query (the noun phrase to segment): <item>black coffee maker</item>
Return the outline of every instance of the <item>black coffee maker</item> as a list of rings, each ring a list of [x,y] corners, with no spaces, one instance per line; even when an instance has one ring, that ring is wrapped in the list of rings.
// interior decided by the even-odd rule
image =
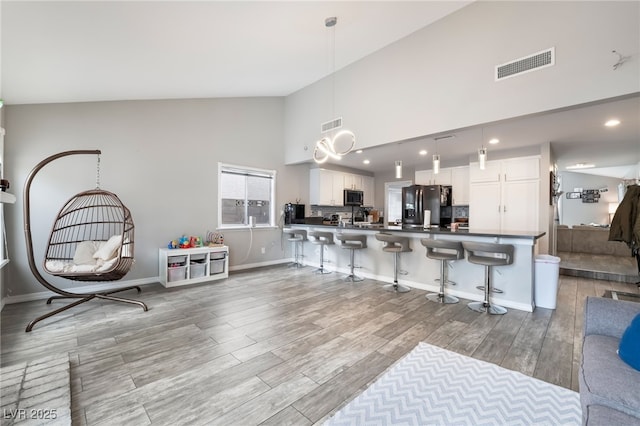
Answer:
[[[285,225],[296,224],[305,224],[305,205],[301,204],[287,203],[284,207],[284,221]]]

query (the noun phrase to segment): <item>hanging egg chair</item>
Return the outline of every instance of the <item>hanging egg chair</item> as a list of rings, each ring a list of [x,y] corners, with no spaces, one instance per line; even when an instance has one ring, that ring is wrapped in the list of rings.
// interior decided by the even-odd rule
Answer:
[[[51,162],[62,157],[79,154],[91,154],[98,155],[97,182],[95,189],[82,192],[69,199],[59,212],[53,226],[48,242],[43,263],[44,271],[51,275],[75,281],[83,281],[102,282],[119,280],[127,274],[134,262],[134,225],[131,213],[116,194],[99,188],[99,150],[76,150],[63,152],[49,157],[38,164],[30,173],[25,184],[24,193],[24,220],[26,245],[29,264],[31,271],[38,281],[49,290],[58,294],[49,298],[47,304],[56,299],[80,299],[70,304],[39,317],[28,324],[26,331],[29,332],[37,322],[85,302],[97,298],[140,305],[147,312],[147,307],[143,302],[114,296],[112,294],[132,289],[141,290],[138,286],[132,286],[93,293],[75,293],[60,289],[47,281],[40,273],[35,263],[30,226],[30,188],[34,177],[42,168]]]

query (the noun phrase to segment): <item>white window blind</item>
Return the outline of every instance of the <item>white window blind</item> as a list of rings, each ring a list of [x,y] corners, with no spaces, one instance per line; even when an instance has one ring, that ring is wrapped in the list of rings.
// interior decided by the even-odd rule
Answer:
[[[275,226],[275,215],[274,200],[276,172],[272,170],[263,170],[219,163],[219,194],[218,198],[219,206],[219,227],[222,228],[251,226],[251,218],[254,218],[256,227]]]

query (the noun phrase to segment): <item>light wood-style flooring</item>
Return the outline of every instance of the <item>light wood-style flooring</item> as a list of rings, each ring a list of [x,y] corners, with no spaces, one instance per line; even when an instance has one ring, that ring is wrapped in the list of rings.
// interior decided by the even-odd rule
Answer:
[[[320,422],[368,386],[382,372],[422,341],[499,365],[571,389],[578,390],[577,371],[579,366],[583,303],[586,296],[599,296],[609,289],[638,293],[636,285],[561,276],[557,310],[538,309],[533,313],[511,310],[504,316],[489,316],[469,311],[464,300],[454,305],[441,305],[427,301],[422,290],[397,295],[384,291],[380,282],[368,280],[357,284],[343,282],[341,274],[314,275],[311,268],[293,269],[283,266],[233,273],[224,281],[167,290],[158,284],[144,287],[138,298],[150,306],[148,313],[135,306],[108,302],[90,302],[38,323],[30,334],[23,331],[30,320],[52,308],[41,301],[6,305],[1,314],[1,366],[68,351],[71,359],[72,411],[74,425],[152,424],[157,425],[195,424],[248,425],[306,425]],[[122,295],[134,297],[133,291]]]

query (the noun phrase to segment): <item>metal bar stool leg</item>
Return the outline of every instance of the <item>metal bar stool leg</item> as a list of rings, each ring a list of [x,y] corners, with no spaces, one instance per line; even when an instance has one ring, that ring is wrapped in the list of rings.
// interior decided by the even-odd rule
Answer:
[[[328,274],[332,272],[325,269],[324,268],[324,244],[320,244],[320,267],[314,271],[316,272],[314,273],[321,274]]]
[[[484,294],[484,300],[481,302],[472,302],[467,305],[471,310],[482,313],[487,313],[495,315],[502,315],[506,313],[507,309],[501,306],[497,305],[492,305],[489,301],[490,294],[491,290],[491,282],[490,277],[491,271],[491,267],[485,264]]]
[[[434,302],[445,304],[454,304],[459,302],[459,299],[454,296],[444,294],[444,287],[446,282],[448,282],[446,272],[446,261],[441,259],[440,272],[440,280],[439,278],[440,286],[439,293],[431,293],[426,296],[427,299]]]
[[[355,249],[350,249],[350,273],[345,279],[345,281],[354,282],[360,282],[364,280],[364,278],[355,275],[354,269],[355,267]]]
[[[398,268],[399,252],[394,252],[394,280],[393,284],[387,284],[382,287],[388,291],[396,292],[400,293],[409,292],[410,288],[406,286],[398,284]]]

